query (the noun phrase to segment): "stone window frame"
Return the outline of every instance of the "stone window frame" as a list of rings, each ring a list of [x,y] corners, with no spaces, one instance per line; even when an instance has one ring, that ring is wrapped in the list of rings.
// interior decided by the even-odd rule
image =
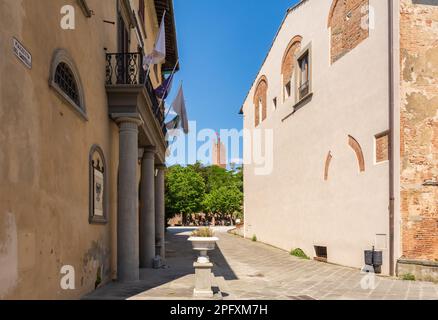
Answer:
[[[104,154],[102,148],[96,144],[91,147],[89,154],[88,164],[89,168],[89,224],[99,224],[103,225],[108,223],[108,203],[109,199],[108,180],[108,172],[107,165]],[[93,191],[94,187],[94,167],[92,162],[93,158],[96,153],[97,153],[102,161],[104,181],[104,190],[103,195],[104,199],[103,204],[103,215],[102,217],[94,215],[94,195]]]
[[[294,109],[301,107],[303,102],[307,100],[313,96],[313,69],[312,48],[312,44],[311,42],[303,48],[296,54],[295,65],[295,102]],[[301,68],[298,62],[307,54],[308,56],[308,93],[300,98],[300,91],[299,93],[300,85],[300,76]]]
[[[86,112],[86,108],[84,92],[82,84],[77,67],[73,60],[69,54],[65,49],[56,49],[52,57],[50,69],[49,85],[58,95],[61,99],[71,107],[82,118],[87,121],[88,119]],[[79,105],[70,98],[58,85],[55,81],[55,76],[57,68],[62,62],[69,68],[73,75],[77,89],[78,93]]]

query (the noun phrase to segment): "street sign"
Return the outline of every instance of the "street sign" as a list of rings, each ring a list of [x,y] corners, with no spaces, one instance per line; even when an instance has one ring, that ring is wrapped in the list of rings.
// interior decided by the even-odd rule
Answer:
[[[13,48],[14,54],[18,57],[20,61],[22,61],[24,65],[30,69],[32,68],[32,56],[19,41],[15,38],[13,38]]]

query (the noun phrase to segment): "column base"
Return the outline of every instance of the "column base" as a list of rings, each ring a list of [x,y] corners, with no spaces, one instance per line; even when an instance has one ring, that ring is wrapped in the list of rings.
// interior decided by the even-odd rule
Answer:
[[[213,267],[213,263],[201,263],[195,262],[193,266],[194,266],[195,270],[195,282],[194,297],[199,298],[213,298],[214,294],[212,288],[212,279],[213,275],[211,271]]]

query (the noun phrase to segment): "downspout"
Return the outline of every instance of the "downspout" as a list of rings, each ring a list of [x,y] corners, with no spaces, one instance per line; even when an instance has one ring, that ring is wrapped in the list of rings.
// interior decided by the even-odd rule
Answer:
[[[394,45],[393,43],[394,39],[394,18],[393,13],[394,7],[393,0],[388,0],[388,36],[389,72],[389,268],[390,275],[394,276],[395,267],[394,246],[394,233],[395,229],[394,227],[395,221],[394,217],[395,205],[395,184],[394,179],[395,161],[396,159],[394,150],[395,142],[395,137],[394,130],[395,126],[394,119],[394,103],[395,99],[394,94]]]

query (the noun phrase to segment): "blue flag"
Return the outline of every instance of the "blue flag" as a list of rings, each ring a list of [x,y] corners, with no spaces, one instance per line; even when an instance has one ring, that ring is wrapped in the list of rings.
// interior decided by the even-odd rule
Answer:
[[[159,87],[155,89],[155,93],[158,98],[161,99],[166,99],[168,95],[171,90],[172,86],[173,75],[169,77],[159,86]]]

